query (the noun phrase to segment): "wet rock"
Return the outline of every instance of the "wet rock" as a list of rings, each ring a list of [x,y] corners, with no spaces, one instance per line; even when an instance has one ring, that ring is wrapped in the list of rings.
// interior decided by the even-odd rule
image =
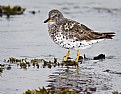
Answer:
[[[96,60],[105,59],[105,54],[99,54],[99,55],[94,57],[93,60]]]
[[[54,58],[54,62],[56,65],[57,61],[57,58]]]
[[[32,15],[36,14],[36,11],[32,10],[34,11],[29,11],[29,13],[34,14]]]
[[[89,90],[92,91],[96,91],[96,87],[89,87]]]
[[[3,13],[2,7],[0,5],[0,17],[2,17]]]
[[[56,79],[52,79],[54,80],[49,80],[46,82],[52,82],[50,83],[55,82],[56,82]]]
[[[120,74],[121,76],[121,72],[113,71],[108,69],[102,72],[107,72],[113,74]]]
[[[108,72],[112,71],[108,69],[104,71],[102,72]]]
[[[79,56],[79,58],[78,62],[81,62],[81,64],[84,58],[81,56]]]
[[[9,65],[5,68],[8,70],[12,69],[11,68],[11,65]]]

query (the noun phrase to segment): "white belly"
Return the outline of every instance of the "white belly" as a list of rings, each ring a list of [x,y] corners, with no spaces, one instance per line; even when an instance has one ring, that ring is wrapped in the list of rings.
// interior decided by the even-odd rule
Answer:
[[[101,39],[99,40],[94,40],[88,41],[84,40],[80,41],[75,41],[76,38],[74,36],[74,39],[69,39],[65,36],[60,33],[62,32],[58,32],[55,37],[54,39],[53,37],[54,42],[60,46],[67,49],[76,49],[74,50],[85,49],[91,47],[92,45],[93,44],[98,42],[102,40]],[[104,40],[104,39],[103,38],[103,40]]]

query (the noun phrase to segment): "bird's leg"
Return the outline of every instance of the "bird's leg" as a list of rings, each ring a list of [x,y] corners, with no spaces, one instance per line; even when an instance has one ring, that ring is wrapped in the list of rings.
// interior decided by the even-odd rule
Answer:
[[[64,58],[64,61],[68,61],[67,60],[70,55],[70,50],[68,50],[68,52]]]
[[[76,63],[78,63],[79,58],[80,54],[79,50],[77,50],[77,52]]]

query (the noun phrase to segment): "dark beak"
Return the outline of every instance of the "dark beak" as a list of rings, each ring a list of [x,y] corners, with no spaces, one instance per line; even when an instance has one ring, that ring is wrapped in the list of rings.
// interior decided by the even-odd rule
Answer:
[[[46,23],[51,19],[49,17],[48,19],[43,22]]]

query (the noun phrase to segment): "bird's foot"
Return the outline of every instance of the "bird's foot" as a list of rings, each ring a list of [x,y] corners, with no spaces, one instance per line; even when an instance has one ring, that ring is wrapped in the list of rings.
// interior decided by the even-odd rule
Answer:
[[[68,50],[68,52],[64,58],[64,61],[68,61],[67,60],[70,55],[70,50]]]
[[[75,61],[77,64],[80,56],[80,53],[78,49],[77,51],[77,56]]]

